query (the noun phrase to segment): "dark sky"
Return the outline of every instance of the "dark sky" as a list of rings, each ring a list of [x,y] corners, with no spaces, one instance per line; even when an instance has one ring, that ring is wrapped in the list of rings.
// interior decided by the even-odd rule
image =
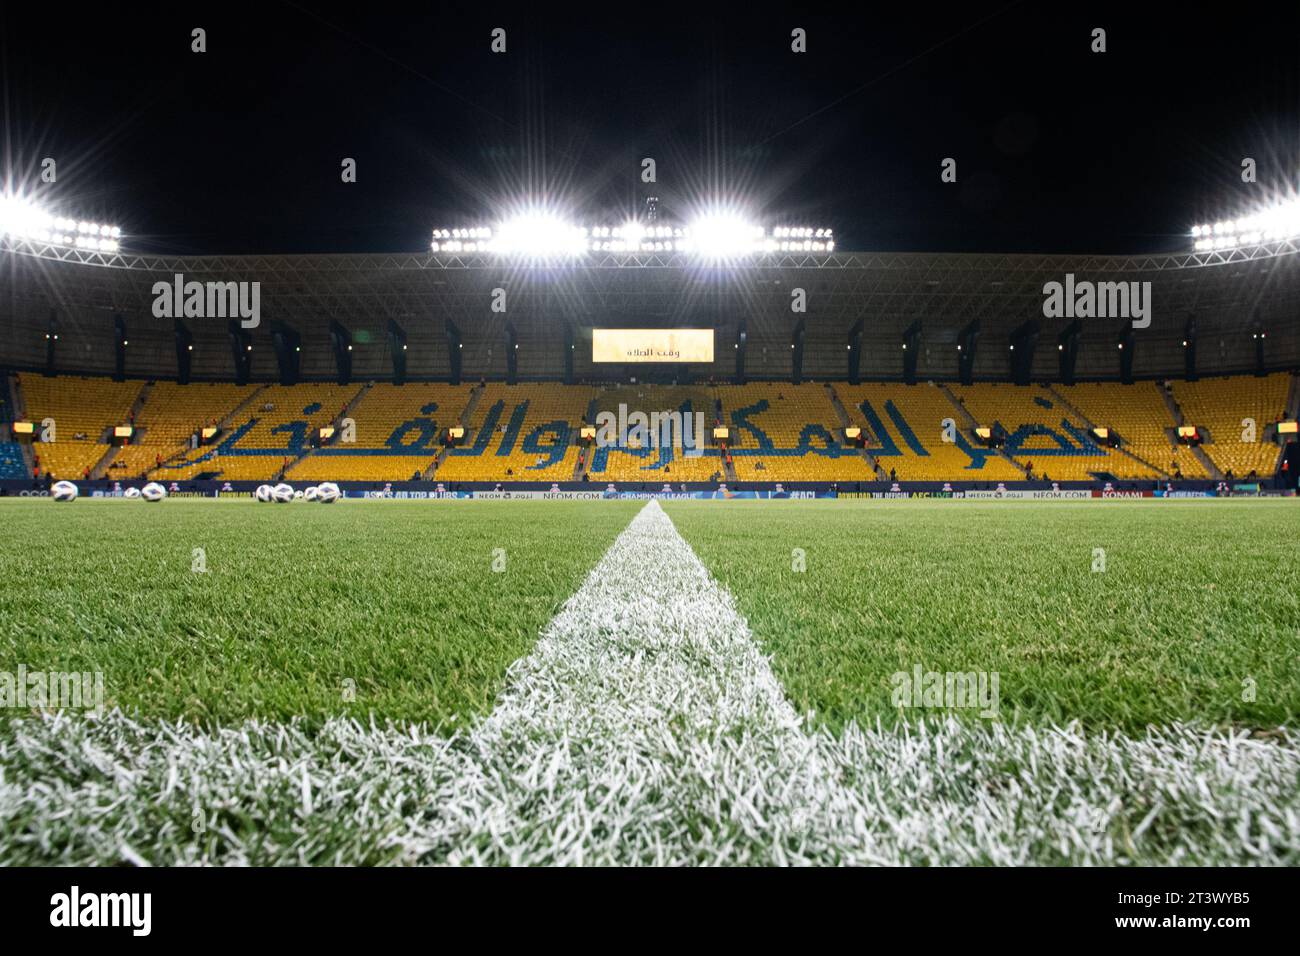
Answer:
[[[1296,188],[1300,167],[1300,4],[1007,3],[1002,5],[856,2],[835,15],[756,5],[678,7],[649,0],[610,2],[587,9],[544,1],[515,8],[485,3],[313,6],[267,0],[260,3],[59,5],[6,3],[0,9],[5,176],[11,182],[30,182],[44,156],[56,158],[59,177],[44,197],[63,211],[121,224],[133,250],[187,253],[424,251],[433,226],[489,221],[506,201],[542,194],[583,218],[617,221],[636,208],[647,188],[638,181],[641,157],[656,159],[663,210],[680,214],[709,197],[740,197],[762,220],[831,225],[841,248],[890,251],[1139,252],[1187,248],[1186,228]],[[1258,160],[1259,184],[1242,185],[1239,164],[1246,155]],[[339,182],[342,157],[358,160],[358,183]],[[957,158],[958,184],[940,182],[940,160]],[[205,27],[209,52],[190,53],[190,30]],[[790,53],[790,30],[808,31],[808,53]],[[506,28],[508,53],[490,53],[490,31]],[[1106,28],[1108,53],[1089,52],[1093,27]]]

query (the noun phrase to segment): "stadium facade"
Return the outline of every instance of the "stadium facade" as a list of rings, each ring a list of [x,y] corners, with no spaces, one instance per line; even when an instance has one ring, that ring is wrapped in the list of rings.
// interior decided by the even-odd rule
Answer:
[[[1300,366],[1300,239],[1224,250],[1136,256],[963,255],[843,252],[760,256],[741,265],[703,266],[681,254],[599,253],[565,266],[525,267],[484,254],[429,254],[175,257],[96,252],[0,239],[0,366],[44,371],[50,358],[46,334],[59,334],[52,367],[69,373],[114,374],[116,329],[129,335],[127,376],[176,378],[176,320],[154,315],[155,285],[185,281],[260,284],[260,322],[249,334],[251,381],[283,379],[270,336],[284,330],[299,344],[301,380],[336,380],[340,375],[330,331],[344,330],[351,346],[351,379],[391,380],[394,370],[393,329],[401,331],[408,379],[439,381],[466,379],[560,381],[570,372],[576,381],[623,380],[625,370],[592,365],[589,334],[592,327],[695,327],[716,329],[715,362],[669,369],[673,378],[734,381],[740,349],[747,380],[791,380],[797,359],[802,379],[895,381],[903,378],[906,341],[914,342],[917,378],[957,381],[962,331],[976,331],[970,373],[975,381],[1009,381],[1015,341],[1037,344],[1027,373],[1037,382],[1060,379],[1059,349],[1075,319],[1044,317],[1045,286],[1071,277],[1097,283],[1150,283],[1151,325],[1137,330],[1126,317],[1079,318],[1074,374],[1080,380],[1118,379],[1126,343],[1134,378],[1184,376],[1189,328],[1197,342],[1196,369],[1204,373],[1254,372]],[[182,318],[192,340],[192,378],[229,381],[237,374],[226,317]],[[794,291],[802,289],[805,312],[793,311]]]
[[[768,489],[945,492],[967,489],[1154,489],[1295,488],[1300,354],[1300,243],[1296,240],[1156,256],[1094,256],[766,253],[721,266],[679,253],[592,252],[561,265],[526,264],[488,254],[163,257],[44,244],[10,236],[0,247],[0,365],[7,373],[0,399],[12,428],[0,446],[0,479],[19,489],[56,478],[112,484],[172,481],[174,490],[246,490],[265,480],[340,481],[348,491],[401,486],[585,490],[593,483],[652,490]],[[711,329],[711,361],[595,363],[592,330],[676,330]],[[605,448],[586,431],[602,417],[630,413],[681,413],[709,423],[706,449],[646,446],[642,436]],[[1074,294],[1098,289],[1090,304]]]

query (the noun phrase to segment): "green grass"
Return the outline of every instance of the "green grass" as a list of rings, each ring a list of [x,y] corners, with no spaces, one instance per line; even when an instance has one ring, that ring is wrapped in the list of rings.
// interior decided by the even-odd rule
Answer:
[[[1300,537],[1300,504],[1280,501],[1154,502],[871,502],[665,503],[665,510],[711,571],[731,590],[795,705],[836,728],[848,720],[889,725],[932,713],[893,706],[891,674],[921,665],[927,671],[998,672],[1001,719],[1137,729],[1178,719],[1268,727],[1293,722],[1300,709],[1300,575],[1294,544]],[[794,548],[806,551],[806,572],[792,571]],[[1105,573],[1092,572],[1096,547],[1105,550]]]
[[[640,507],[637,503],[503,502],[344,502],[334,505],[257,505],[250,501],[171,500],[155,506],[141,502],[81,500],[71,504],[0,499],[0,670],[103,671],[107,702],[148,718],[185,718],[205,723],[261,718],[353,716],[444,722],[491,710],[508,664],[531,650],[538,634]],[[505,573],[491,571],[495,548],[506,549]],[[205,549],[206,574],[192,571],[195,547]]]

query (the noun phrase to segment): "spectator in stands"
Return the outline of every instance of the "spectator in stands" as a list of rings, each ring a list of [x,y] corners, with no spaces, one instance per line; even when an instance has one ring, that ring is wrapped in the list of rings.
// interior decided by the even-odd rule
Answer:
[[[421,480],[421,473],[419,469],[416,469],[413,474],[411,480],[417,482]]]
[[[889,474],[889,479],[891,483],[897,481],[896,470],[891,467]]]

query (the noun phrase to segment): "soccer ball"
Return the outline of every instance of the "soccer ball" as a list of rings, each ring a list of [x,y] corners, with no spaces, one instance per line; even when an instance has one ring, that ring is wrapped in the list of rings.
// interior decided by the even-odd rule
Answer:
[[[73,482],[62,480],[57,482],[52,486],[51,493],[54,500],[59,501],[74,501],[78,496],[78,488]]]
[[[315,486],[309,486],[303,493],[302,497],[304,501],[311,502],[316,501],[318,497],[318,488]]]
[[[322,503],[332,503],[342,496],[338,485],[332,482],[324,482],[317,487],[317,500]]]
[[[132,487],[125,490],[124,497],[128,499],[136,499],[141,498],[142,494],[141,490],[138,488]]]
[[[143,487],[140,492],[143,499],[148,502],[158,502],[164,499],[167,495],[166,489],[160,484],[156,482],[150,482]]]
[[[303,499],[303,492],[300,490],[294,490],[292,496],[294,501],[298,501]]]
[[[294,490],[291,485],[284,483],[280,483],[273,487],[271,493],[272,500],[277,503],[287,503],[294,500]]]
[[[271,486],[267,484],[263,484],[258,487],[255,492],[255,497],[258,502],[270,502],[272,499],[272,494],[273,490]]]

